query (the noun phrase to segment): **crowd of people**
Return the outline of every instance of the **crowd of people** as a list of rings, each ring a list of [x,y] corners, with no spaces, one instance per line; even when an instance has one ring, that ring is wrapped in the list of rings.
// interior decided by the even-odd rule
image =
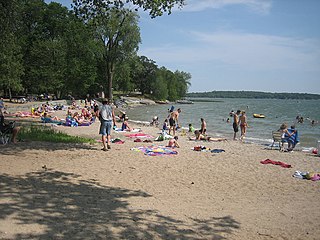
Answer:
[[[116,129],[116,124],[120,122],[121,126],[121,131],[132,131],[133,129],[128,122],[129,118],[123,110],[120,115],[116,117],[114,112],[115,108],[108,99],[104,99],[101,106],[94,100],[89,100],[85,99],[80,106],[76,104],[76,100],[72,102],[71,106],[67,107],[62,105],[58,105],[42,104],[38,107],[33,107],[31,110],[31,116],[40,116],[43,123],[54,123],[60,125],[74,126],[89,125],[97,118],[100,120],[100,129],[99,133],[102,135],[103,147],[104,152],[110,148],[110,136],[112,128]],[[182,111],[181,108],[175,109],[173,105],[168,111],[167,117],[164,120],[161,130],[172,137],[167,146],[174,147],[179,147],[178,141],[177,132],[181,127],[179,122],[179,118]],[[227,121],[229,123],[232,118],[233,140],[244,140],[246,136],[248,125],[246,113],[245,111],[237,110],[236,112],[232,110],[229,114]],[[205,119],[201,116],[199,128],[195,128],[190,122],[188,132],[194,134],[193,136],[188,135],[190,140],[203,141],[225,141],[225,138],[214,138],[207,135],[207,124]],[[286,124],[282,124],[279,129],[283,134],[282,144],[287,143],[288,145],[287,150],[291,152],[299,141],[298,132],[293,124],[289,129]],[[66,117],[65,119],[61,119],[56,116],[51,116],[50,114],[57,110],[64,110],[67,109]],[[3,101],[0,101],[1,130],[5,129],[4,112],[4,108]],[[19,128],[17,127],[11,127],[11,133],[13,133],[13,141],[16,142],[16,138]],[[158,127],[159,125],[159,118],[154,116],[149,124]],[[303,123],[304,120],[302,116],[296,116],[296,123]],[[308,118],[305,119],[310,120],[311,124],[316,124],[317,122]],[[238,136],[239,130],[240,132],[240,136]],[[115,121],[117,117],[118,122]]]

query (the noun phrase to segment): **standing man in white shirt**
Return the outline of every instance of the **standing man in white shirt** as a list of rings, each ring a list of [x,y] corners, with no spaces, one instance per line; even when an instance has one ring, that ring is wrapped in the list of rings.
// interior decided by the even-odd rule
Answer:
[[[99,134],[103,135],[102,136],[102,140],[103,146],[102,151],[106,151],[112,147],[110,146],[111,140],[110,142],[111,134],[111,130],[116,121],[115,120],[114,108],[111,105],[109,100],[107,99],[103,99],[102,102],[102,107],[101,105],[96,113],[96,115],[99,119],[101,124],[100,125],[100,129]],[[107,146],[106,144],[107,141]]]

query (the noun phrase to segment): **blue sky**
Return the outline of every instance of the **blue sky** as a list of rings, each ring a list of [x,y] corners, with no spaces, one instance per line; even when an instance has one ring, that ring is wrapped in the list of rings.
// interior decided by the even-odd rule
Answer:
[[[219,90],[242,90],[276,92],[320,93],[320,1],[315,0],[186,0],[187,5],[181,10],[175,9],[171,15],[166,15],[152,19],[145,12],[140,12],[140,26],[142,42],[139,51],[139,55],[144,55],[156,62],[158,66],[164,66],[173,71],[177,70],[191,73],[192,77],[189,92],[196,92]],[[66,6],[70,6],[71,0],[55,0]]]

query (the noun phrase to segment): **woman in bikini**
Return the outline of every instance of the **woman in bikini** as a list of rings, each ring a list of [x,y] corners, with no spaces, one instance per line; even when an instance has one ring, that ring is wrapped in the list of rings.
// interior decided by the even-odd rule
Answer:
[[[241,140],[245,138],[246,132],[247,127],[248,127],[246,114],[245,111],[242,111],[242,115],[239,118],[241,132],[241,136],[240,138]]]

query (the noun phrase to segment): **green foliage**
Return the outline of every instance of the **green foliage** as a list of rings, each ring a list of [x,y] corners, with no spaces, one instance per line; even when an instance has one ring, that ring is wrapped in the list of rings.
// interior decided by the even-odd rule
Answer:
[[[168,98],[168,87],[170,87],[167,82],[165,78],[161,73],[160,71],[157,72],[156,81],[154,81],[152,87],[153,91],[152,93],[152,97],[157,100],[167,100]]]
[[[11,99],[11,91],[20,91],[22,87],[20,78],[23,73],[23,67],[21,63],[22,57],[17,39],[15,32],[18,27],[18,2],[15,0],[4,0],[0,2],[0,62],[0,87],[9,93]]]
[[[153,60],[149,59],[144,56],[142,56],[137,59],[136,58],[135,66],[135,70],[133,80],[137,89],[143,94],[147,93],[151,93],[152,89],[151,90],[152,82],[155,80],[158,67]]]
[[[47,127],[31,126],[29,127],[23,127],[19,132],[19,138],[24,139],[22,140],[41,141],[49,142],[64,143],[94,143],[94,139],[85,138],[77,136],[71,136],[61,132],[58,132],[53,129]]]
[[[247,98],[266,99],[320,99],[320,95],[318,94],[296,93],[273,93],[267,92],[245,91],[213,91],[211,92],[207,92],[189,93],[186,95],[187,97],[200,98]]]
[[[141,41],[138,23],[138,15],[133,11],[125,8],[125,3],[130,2],[137,7],[149,11],[151,17],[161,16],[165,12],[169,13],[174,5],[182,5],[185,0],[161,0],[157,1],[137,0],[116,0],[112,1],[96,0],[74,0],[74,11],[70,11],[58,3],[52,2],[48,4],[43,0],[1,0],[0,5],[0,82],[1,94],[10,95],[40,94],[44,93],[55,94],[58,98],[67,96],[82,97],[88,94],[92,96],[101,91],[108,92],[112,98],[112,91],[119,90],[126,93],[133,91],[139,91],[145,94],[150,94],[155,99],[166,99],[175,100],[184,97],[190,84],[190,74],[178,71],[174,73],[163,67],[159,68],[154,61],[144,56],[137,56],[138,47]]]
[[[185,3],[185,0],[151,0],[153,1],[147,0],[115,0],[111,1],[103,0],[73,0],[73,4],[74,8],[76,14],[81,16],[86,19],[90,18],[94,18],[100,13],[98,12],[103,12],[110,8],[120,9],[124,8],[124,5],[130,2],[135,6],[135,10],[141,8],[145,11],[149,11],[150,16],[153,18],[158,16],[162,16],[164,12],[171,13],[171,9],[176,5],[181,8]],[[92,8],[93,5],[96,8]]]

